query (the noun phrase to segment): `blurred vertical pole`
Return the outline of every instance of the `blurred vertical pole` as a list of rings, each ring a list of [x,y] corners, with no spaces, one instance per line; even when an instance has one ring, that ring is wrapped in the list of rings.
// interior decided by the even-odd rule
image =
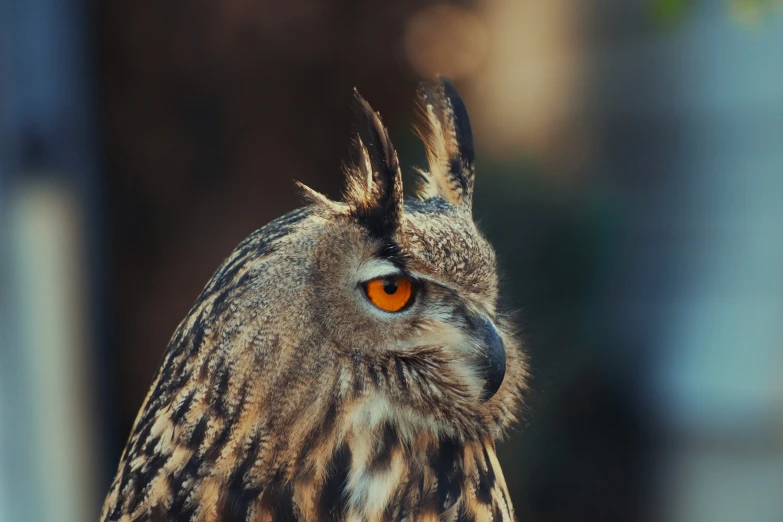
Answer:
[[[93,103],[90,95],[89,28],[86,4],[80,0],[0,0],[0,417],[0,522],[31,520],[56,520],[60,522],[80,522],[97,518],[98,508],[96,465],[102,452],[96,432],[95,354],[95,281],[100,268],[94,248],[99,231]]]
[[[781,16],[757,27],[743,27],[730,19],[723,3],[702,3],[676,31],[648,34],[632,42],[625,41],[600,57],[605,107],[607,171],[612,172],[626,207],[624,269],[615,274],[607,298],[612,305],[606,316],[626,353],[613,355],[619,360],[635,360],[636,371],[644,375],[652,412],[664,435],[654,508],[660,520],[675,522],[771,521],[783,519],[783,380],[779,377],[783,366],[783,69],[779,52],[783,49],[783,20]]]

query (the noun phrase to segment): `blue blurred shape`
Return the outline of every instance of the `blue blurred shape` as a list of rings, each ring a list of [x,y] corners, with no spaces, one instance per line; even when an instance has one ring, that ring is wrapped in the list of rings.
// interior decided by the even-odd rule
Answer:
[[[645,38],[607,54],[602,65],[608,104],[607,128],[613,140],[607,168],[616,176],[628,206],[626,263],[613,280],[611,321],[639,344],[628,346],[629,354],[643,345],[646,353],[638,367],[646,383],[653,416],[663,439],[655,503],[660,520],[690,522],[783,521],[783,458],[783,242],[783,16],[777,16],[758,28],[747,28],[732,21],[722,3],[703,3],[677,31]]]
[[[75,0],[0,0],[0,290],[0,490],[0,521],[55,520],[74,522],[96,518],[98,507],[96,460],[102,451],[95,441],[94,377],[89,363],[95,360],[92,314],[96,301],[87,277],[99,273],[93,246],[98,235],[96,153],[89,53],[87,3]]]

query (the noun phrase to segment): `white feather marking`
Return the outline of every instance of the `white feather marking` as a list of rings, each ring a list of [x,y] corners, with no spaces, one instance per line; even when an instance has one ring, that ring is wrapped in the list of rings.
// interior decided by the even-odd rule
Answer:
[[[392,263],[388,261],[380,259],[372,259],[360,265],[357,276],[359,282],[363,282],[378,278],[390,276],[399,275],[400,273],[399,269]]]
[[[366,175],[367,176],[366,183],[366,187],[368,191],[371,191],[373,187],[373,171],[371,161],[367,150],[359,136],[357,136],[359,143],[363,161],[365,165]]]

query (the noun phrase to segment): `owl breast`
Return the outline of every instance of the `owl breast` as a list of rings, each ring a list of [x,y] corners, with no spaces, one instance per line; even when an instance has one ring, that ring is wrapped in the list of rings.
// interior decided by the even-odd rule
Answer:
[[[339,474],[340,466],[345,466],[344,483],[336,490],[345,501],[345,520],[370,521],[513,521],[513,512],[504,478],[495,454],[494,444],[490,439],[466,442],[453,437],[432,435],[422,431],[412,436],[403,429],[397,429],[392,421],[384,421],[375,430],[357,425],[347,436],[328,467],[332,473]]]

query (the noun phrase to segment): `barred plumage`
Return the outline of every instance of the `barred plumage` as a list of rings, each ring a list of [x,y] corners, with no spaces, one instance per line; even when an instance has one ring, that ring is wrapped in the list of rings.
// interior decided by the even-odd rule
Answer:
[[[243,241],[215,274],[173,336],[131,434],[103,509],[102,521],[287,521],[291,520],[436,521],[513,521],[513,510],[495,451],[495,442],[515,419],[525,385],[526,363],[507,321],[497,309],[497,281],[494,252],[472,222],[470,207],[474,174],[471,131],[464,106],[450,82],[439,80],[420,89],[431,165],[423,200],[403,200],[398,159],[380,119],[357,94],[356,103],[360,121],[356,165],[350,169],[345,202],[334,202],[306,188],[312,204],[275,220]],[[412,305],[397,314],[374,308],[362,294],[362,282],[382,276],[411,278],[418,290]]]

